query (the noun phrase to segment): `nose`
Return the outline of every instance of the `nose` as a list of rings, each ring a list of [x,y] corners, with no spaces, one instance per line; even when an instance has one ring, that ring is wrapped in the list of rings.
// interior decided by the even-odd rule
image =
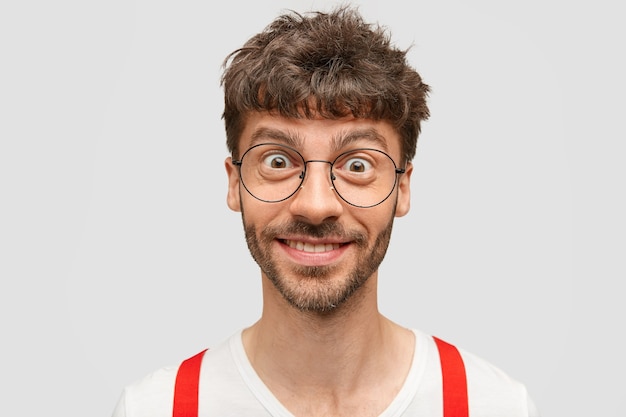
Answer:
[[[326,221],[338,218],[341,214],[344,207],[333,188],[333,185],[330,178],[330,162],[318,160],[306,161],[306,171],[304,180],[300,188],[290,200],[290,210],[293,215],[307,221],[312,224],[320,224]]]

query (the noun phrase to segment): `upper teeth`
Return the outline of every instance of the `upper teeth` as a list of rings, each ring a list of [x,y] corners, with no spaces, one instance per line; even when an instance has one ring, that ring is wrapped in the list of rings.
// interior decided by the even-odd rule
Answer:
[[[306,252],[322,252],[334,250],[339,248],[340,244],[336,243],[329,243],[323,244],[325,243],[317,244],[307,243],[299,241],[293,241],[289,240],[285,242],[289,247]]]

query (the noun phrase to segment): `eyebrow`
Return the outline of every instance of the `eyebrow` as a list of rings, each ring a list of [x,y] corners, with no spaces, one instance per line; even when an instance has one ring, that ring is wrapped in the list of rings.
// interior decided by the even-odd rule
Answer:
[[[369,142],[378,147],[385,152],[389,151],[387,142],[384,137],[375,128],[368,128],[364,129],[359,129],[341,132],[330,138],[331,152],[336,153],[347,148],[351,145],[358,142]],[[268,127],[261,127],[252,133],[251,138],[250,147],[268,140],[276,141],[300,150],[304,147],[304,138],[296,133]]]
[[[277,141],[297,149],[301,149],[304,141],[302,137],[294,133],[277,129],[266,127],[261,127],[253,132],[251,138],[250,147],[267,140]]]
[[[367,128],[365,129],[359,129],[340,133],[332,138],[331,146],[332,146],[335,153],[348,147],[353,143],[365,141],[370,142],[378,147],[380,147],[382,151],[389,152],[388,146],[384,136],[379,133],[375,128]]]

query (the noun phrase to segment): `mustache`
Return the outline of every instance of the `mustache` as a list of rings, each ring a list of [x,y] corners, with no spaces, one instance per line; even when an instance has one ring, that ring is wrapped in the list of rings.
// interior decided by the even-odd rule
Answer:
[[[274,240],[277,236],[292,235],[300,235],[313,237],[318,239],[332,237],[347,241],[351,241],[358,244],[364,244],[367,240],[367,236],[361,232],[353,230],[346,230],[344,226],[336,222],[327,222],[319,224],[313,224],[297,220],[296,220],[270,227],[266,227],[262,232],[263,239]]]

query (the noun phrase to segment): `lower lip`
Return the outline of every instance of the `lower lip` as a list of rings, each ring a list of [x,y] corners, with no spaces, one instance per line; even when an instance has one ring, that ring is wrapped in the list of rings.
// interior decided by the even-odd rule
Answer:
[[[339,260],[351,244],[344,244],[334,250],[322,252],[307,252],[293,248],[278,240],[279,245],[286,254],[296,263],[307,266],[323,266],[338,262]]]

